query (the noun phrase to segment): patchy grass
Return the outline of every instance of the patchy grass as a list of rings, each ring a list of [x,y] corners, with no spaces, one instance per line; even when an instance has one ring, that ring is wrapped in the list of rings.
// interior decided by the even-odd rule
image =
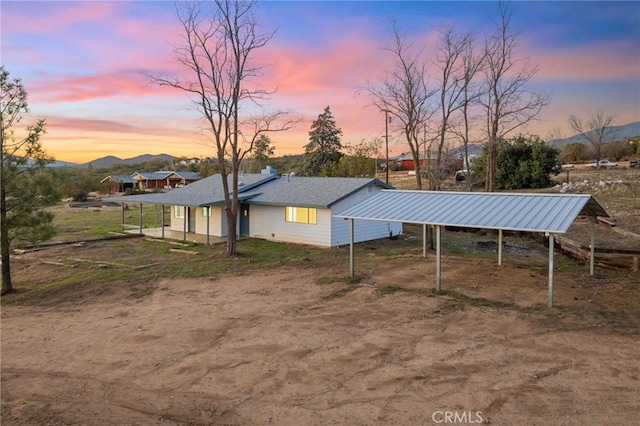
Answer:
[[[112,207],[108,206],[98,207],[90,204],[86,207],[71,207],[66,204],[61,203],[47,209],[55,214],[54,223],[57,234],[52,241],[72,241],[102,238],[112,232],[121,232],[122,212],[121,207]],[[144,228],[160,227],[162,215],[159,207],[148,205],[142,208],[142,224]],[[140,218],[140,209],[130,209],[125,211],[124,223],[130,226],[138,226]],[[167,223],[170,217],[168,213],[164,215]]]
[[[55,226],[64,232],[60,241],[87,240],[86,244],[54,247],[26,255],[24,260],[12,261],[14,285],[19,295],[6,298],[6,303],[27,303],[32,296],[39,300],[43,295],[65,291],[84,291],[93,285],[93,292],[111,291],[114,287],[125,288],[136,298],[153,293],[157,280],[177,278],[215,278],[224,274],[242,275],[282,267],[304,268],[315,271],[317,285],[344,283],[354,287],[368,277],[359,272],[354,278],[348,277],[349,247],[327,248],[280,243],[256,239],[243,239],[237,242],[237,257],[228,257],[225,245],[207,245],[192,243],[180,247],[135,237],[113,240],[102,240],[110,231],[119,230],[120,212],[119,208],[101,209],[72,209],[61,205],[56,207]],[[422,226],[405,225],[405,234],[395,239],[383,239],[355,245],[356,271],[371,271],[382,262],[395,259],[422,257]],[[497,242],[497,236],[479,233],[453,232],[443,232],[442,245],[442,256],[454,259],[495,262],[496,254],[492,249],[482,248],[477,242]],[[530,239],[510,236],[504,240],[522,249],[525,254],[504,252],[505,260],[511,264],[520,265],[540,274],[547,274],[546,249]],[[586,266],[556,255],[555,267],[558,272],[582,271]],[[401,291],[432,295],[431,290],[406,290],[399,286],[385,286],[379,290],[382,295]],[[462,303],[490,307],[490,301],[472,299],[464,300],[454,293],[444,293]],[[159,214],[151,207],[143,211],[147,226],[154,226],[154,216]],[[432,259],[434,254],[432,250],[427,256]]]

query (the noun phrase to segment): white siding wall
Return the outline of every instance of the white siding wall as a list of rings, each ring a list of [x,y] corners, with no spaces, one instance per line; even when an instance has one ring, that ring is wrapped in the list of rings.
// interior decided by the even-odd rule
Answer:
[[[273,241],[298,243],[330,247],[331,243],[330,237],[331,213],[329,209],[317,209],[317,224],[306,224],[285,222],[285,206],[273,206],[251,205],[250,210],[250,236]]]
[[[356,220],[354,224],[354,242],[359,242],[389,237],[390,231],[395,235],[402,233],[402,224],[393,222],[369,221],[365,220]],[[345,220],[341,218],[332,218],[333,223],[331,229],[331,246],[340,246],[350,244],[350,233],[349,220]],[[357,193],[333,206],[333,213],[338,213],[382,189],[378,187],[370,187],[362,190]]]
[[[308,224],[292,223],[285,221],[285,206],[273,206],[251,205],[250,212],[250,236],[275,241],[296,243],[330,247],[349,244],[350,240],[349,221],[339,218],[333,218],[332,214],[337,213],[380,190],[377,186],[370,189],[366,188],[335,205],[332,209],[317,209],[317,225]],[[354,241],[357,242],[389,237],[390,230],[396,235],[402,233],[402,223],[365,221],[355,221]]]
[[[184,211],[185,218],[177,218],[175,217],[176,211],[175,206],[171,206],[171,222],[170,229],[174,231],[177,231],[182,232],[184,229],[184,221],[186,220],[188,221],[187,209],[185,206]],[[188,224],[187,222],[187,226],[188,228]]]

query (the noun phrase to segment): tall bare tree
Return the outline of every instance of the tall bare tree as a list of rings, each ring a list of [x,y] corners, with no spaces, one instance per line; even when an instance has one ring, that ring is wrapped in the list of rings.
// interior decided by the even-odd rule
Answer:
[[[538,117],[542,110],[549,102],[548,96],[538,92],[530,87],[531,81],[538,70],[537,66],[532,66],[528,61],[517,57],[517,49],[520,32],[513,31],[511,20],[512,16],[510,4],[499,3],[500,19],[496,26],[496,31],[485,40],[484,53],[486,64],[484,68],[486,91],[481,101],[482,106],[486,115],[487,139],[486,143],[487,151],[487,161],[485,190],[493,192],[495,185],[498,147],[501,140],[511,132]]]
[[[427,121],[435,114],[434,108],[429,103],[435,91],[429,89],[427,82],[426,66],[418,54],[412,54],[409,47],[403,39],[395,22],[392,22],[393,43],[386,48],[395,58],[394,70],[387,72],[384,81],[379,85],[369,84],[367,90],[372,99],[372,104],[382,111],[388,111],[389,116],[394,117],[394,121],[402,132],[410,149],[415,167],[417,188],[422,189],[420,157],[420,148],[425,142],[424,132]]]
[[[24,113],[28,112],[27,93],[20,79],[11,79],[3,65],[0,69],[0,239],[2,288],[1,293],[5,294],[13,291],[10,263],[10,246],[15,241],[36,242],[45,240],[56,234],[52,224],[53,215],[43,209],[57,200],[59,196],[50,174],[45,173],[44,167],[53,160],[44,152],[40,138],[45,132],[45,121],[41,119],[32,125],[28,125],[20,137],[16,135],[15,128],[21,121]]]
[[[462,89],[462,106],[460,112],[460,122],[453,128],[455,133],[459,136],[463,144],[463,166],[465,177],[465,181],[470,192],[473,188],[473,184],[469,152],[469,145],[471,139],[473,124],[477,117],[473,113],[474,107],[478,102],[483,93],[479,84],[477,84],[477,77],[483,70],[485,64],[484,55],[476,53],[473,43],[466,45],[466,49],[462,56],[463,66],[463,77],[460,82]]]
[[[170,86],[185,91],[201,113],[214,142],[225,196],[225,212],[227,221],[227,254],[236,255],[238,208],[238,178],[242,160],[251,151],[257,139],[266,132],[288,130],[294,123],[285,119],[288,113],[283,111],[267,112],[261,103],[275,92],[258,88],[249,82],[262,76],[262,69],[253,62],[257,50],[265,47],[275,33],[262,31],[253,13],[257,1],[232,1],[216,0],[212,2],[189,1],[176,4],[176,12],[183,30],[184,45],[175,49],[174,53],[177,61],[186,68],[188,76],[184,79],[149,76],[157,84]],[[260,109],[261,114],[248,116],[246,111]]]
[[[439,119],[435,151],[435,164],[429,167],[429,188],[433,190],[440,190],[442,183],[446,177],[445,146],[454,123],[455,115],[467,105],[465,97],[468,93],[469,83],[467,66],[464,55],[471,47],[473,39],[470,34],[456,34],[454,27],[444,27],[440,29],[435,65],[439,71],[439,76],[437,92],[439,104]]]
[[[599,163],[602,158],[602,148],[605,143],[609,142],[609,135],[614,117],[613,115],[607,115],[601,111],[598,112],[592,113],[590,117],[586,122],[574,115],[571,115],[569,119],[569,123],[573,130],[577,132],[590,143],[593,149],[596,160],[597,169],[601,168]]]

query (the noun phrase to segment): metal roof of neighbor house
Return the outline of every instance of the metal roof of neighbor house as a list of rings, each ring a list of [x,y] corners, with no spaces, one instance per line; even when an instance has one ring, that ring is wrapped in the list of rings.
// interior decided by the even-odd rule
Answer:
[[[174,172],[168,171],[159,171],[155,172],[137,172],[132,175],[133,176],[139,176],[147,180],[163,180],[173,173]]]
[[[104,183],[106,181],[110,180],[119,183],[136,183],[139,181],[128,175],[110,175],[101,180],[100,183]]]
[[[455,226],[473,228],[563,233],[567,230],[578,215],[608,216],[607,211],[589,194],[547,194],[450,192],[383,190],[335,215],[347,219],[378,220],[447,226]]]
[[[369,178],[313,177],[283,176],[266,184],[245,193],[250,199],[250,204],[273,205],[281,205],[323,208],[328,208],[368,185],[378,185],[384,188],[392,188],[377,179]]]
[[[192,206],[206,206],[224,203],[224,196],[223,187],[220,174],[216,174],[179,188],[163,193],[154,193],[115,197],[111,197],[109,200],[125,202],[136,202],[154,204]],[[244,174],[239,177],[239,182],[238,195],[240,199],[245,198],[240,194],[252,189],[256,186],[277,178],[277,175],[257,174]],[[231,176],[228,176],[228,181],[231,182]]]
[[[181,171],[172,173],[185,180],[198,180],[201,178],[200,177],[199,173],[195,172],[185,171]]]

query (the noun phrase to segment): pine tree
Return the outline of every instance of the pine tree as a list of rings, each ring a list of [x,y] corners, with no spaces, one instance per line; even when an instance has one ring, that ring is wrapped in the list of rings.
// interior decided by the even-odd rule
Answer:
[[[9,79],[9,73],[4,67],[0,67],[0,240],[2,271],[2,295],[13,291],[10,268],[10,247],[12,242],[19,241],[37,242],[46,240],[55,233],[52,223],[53,215],[42,208],[58,200],[58,191],[45,167],[52,159],[45,154],[39,138],[45,133],[45,120],[38,120],[35,124],[26,126],[26,137],[17,139],[13,128],[22,120],[22,114],[28,112],[27,93],[19,79]]]
[[[335,165],[343,155],[340,151],[342,148],[341,140],[342,130],[337,127],[328,105],[324,111],[312,124],[309,134],[309,143],[305,145],[305,156],[301,174],[305,176],[325,176],[330,175],[335,168]]]

